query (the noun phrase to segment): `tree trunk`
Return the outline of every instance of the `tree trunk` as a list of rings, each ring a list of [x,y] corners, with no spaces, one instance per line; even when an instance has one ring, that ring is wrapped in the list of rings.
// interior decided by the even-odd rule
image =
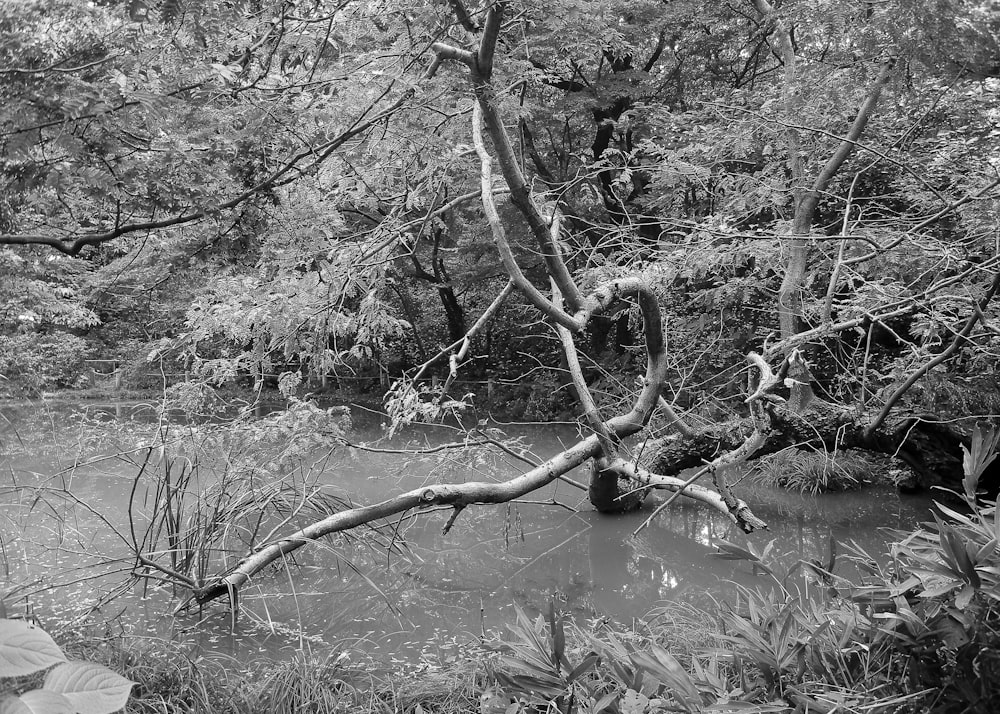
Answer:
[[[961,492],[963,475],[962,446],[969,443],[967,431],[960,423],[928,421],[914,415],[898,417],[868,435],[868,427],[874,415],[815,400],[801,412],[794,411],[787,404],[770,403],[765,406],[769,416],[763,445],[752,454],[753,459],[791,447],[803,449],[832,451],[849,448],[896,456],[912,470],[915,482],[899,484],[902,490],[923,490],[938,487]],[[647,446],[649,469],[666,477],[703,464],[722,452],[732,451],[740,447],[749,435],[760,429],[760,424],[749,418],[700,430],[689,436],[675,435]],[[981,481],[981,487],[995,495],[1000,484],[1000,459],[988,468]]]
[[[601,468],[596,459],[591,461],[589,466],[590,474],[588,495],[590,502],[598,512],[606,514],[617,514],[635,510],[641,506],[648,492],[644,489],[636,490],[633,482],[622,478],[620,471],[610,468]]]

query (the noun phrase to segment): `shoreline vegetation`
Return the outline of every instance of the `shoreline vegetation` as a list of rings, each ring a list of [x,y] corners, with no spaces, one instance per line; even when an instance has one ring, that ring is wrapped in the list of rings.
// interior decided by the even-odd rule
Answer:
[[[975,501],[976,480],[995,455],[997,432],[978,429],[967,457],[967,489],[963,511],[942,508],[937,522],[899,535],[889,547],[894,556],[886,567],[849,544],[832,545],[828,560],[779,566],[765,550],[722,543],[717,556],[750,564],[761,582],[710,612],[668,605],[629,625],[604,619],[574,620],[541,603],[536,617],[520,612],[494,640],[469,641],[446,659],[407,664],[336,646],[297,649],[287,658],[242,662],[156,637],[137,637],[95,614],[86,625],[62,623],[37,613],[70,656],[102,664],[136,683],[125,712],[299,712],[512,713],[521,712],[608,712],[624,714],[676,711],[753,711],[980,712],[992,712],[1000,696],[1000,566],[995,507]],[[756,478],[771,485],[814,492],[861,486],[872,466],[865,458],[850,453],[836,472],[791,454],[758,465]],[[862,573],[860,582],[850,582],[837,573],[846,560]],[[84,402],[85,392],[59,393],[52,401]],[[30,688],[30,680],[0,682],[10,693]]]
[[[444,660],[429,657],[408,665],[340,647],[295,650],[288,659],[240,661],[157,638],[134,637],[120,631],[115,623],[95,618],[85,624],[44,622],[70,657],[102,664],[135,683],[125,712],[209,712],[232,714],[359,712],[523,714],[547,712],[606,712],[629,714],[681,711],[744,712],[877,712],[991,713],[1000,699],[1000,575],[995,508],[973,506],[970,515],[945,510],[936,528],[921,527],[892,545],[894,564],[883,569],[866,553],[848,548],[842,557],[869,569],[859,584],[837,576],[837,554],[831,550],[829,563],[805,562],[786,570],[775,567],[765,552],[723,543],[719,556],[748,562],[760,574],[760,582],[711,614],[683,605],[664,606],[627,625],[599,618],[583,622],[561,615],[552,603],[533,618],[518,608],[505,634],[466,643]],[[31,678],[0,683],[11,693],[32,687]],[[962,558],[954,544],[963,543],[976,558]],[[920,577],[929,567],[938,571],[932,583]]]

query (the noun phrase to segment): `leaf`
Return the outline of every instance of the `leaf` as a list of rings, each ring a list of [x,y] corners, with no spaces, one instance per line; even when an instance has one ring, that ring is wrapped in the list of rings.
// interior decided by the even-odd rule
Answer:
[[[0,714],[33,714],[31,709],[18,697],[6,695],[0,698]]]
[[[622,698],[619,708],[623,714],[642,714],[646,711],[649,700],[645,695],[632,689],[628,689]]]
[[[958,594],[956,595],[955,602],[956,607],[960,610],[965,610],[969,605],[972,599],[975,594],[976,590],[972,585],[966,584]]]
[[[976,570],[962,536],[957,530],[950,528],[942,529],[942,536],[941,541],[945,555],[951,558],[945,561],[971,584],[977,588],[981,585],[979,576]]]
[[[611,691],[603,696],[600,700],[598,700],[594,706],[592,711],[598,714],[603,711],[609,708],[616,699],[621,695],[616,691]]]
[[[689,675],[671,654],[661,647],[654,644],[651,648],[651,653],[637,652],[630,655],[631,661],[639,668],[656,679],[661,684],[667,687],[684,709],[695,710],[701,704],[697,688]]]
[[[556,616],[554,600],[550,601],[549,622],[550,620],[550,631],[552,638],[552,656],[553,664],[558,668],[561,663],[565,663],[568,667],[568,662],[565,656],[565,635],[562,621]]]
[[[997,458],[1000,445],[1000,430],[985,424],[977,423],[973,430],[970,448],[962,446],[963,456],[963,469],[965,476],[963,483],[966,497],[970,503],[974,503],[979,479],[991,463]]]
[[[65,695],[79,714],[108,714],[124,707],[134,683],[103,666],[88,662],[67,662],[52,669],[45,677],[44,688]]]
[[[65,655],[48,634],[41,629],[21,620],[0,619],[0,677],[11,677],[37,672],[60,662],[66,662]]]
[[[236,74],[234,71],[233,66],[225,65],[218,63],[212,63],[211,67],[215,74],[227,83],[233,83],[236,79]]]
[[[21,694],[19,698],[32,714],[74,714],[74,709],[72,704],[66,697],[61,694],[44,689],[35,689]]]
[[[592,654],[586,657],[581,663],[574,668],[567,677],[567,682],[571,683],[595,667],[600,660],[600,655]]]
[[[754,563],[759,563],[760,559],[756,554],[746,549],[724,540],[720,540],[717,544],[719,552],[711,554],[715,557],[725,560],[745,560]]]

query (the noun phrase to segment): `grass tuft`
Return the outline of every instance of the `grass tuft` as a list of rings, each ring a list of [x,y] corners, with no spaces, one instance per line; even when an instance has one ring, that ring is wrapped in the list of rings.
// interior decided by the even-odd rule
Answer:
[[[842,450],[835,452],[813,451],[789,448],[762,458],[756,462],[752,475],[755,480],[765,485],[812,493],[852,490],[872,481],[874,472],[880,467],[860,451]]]

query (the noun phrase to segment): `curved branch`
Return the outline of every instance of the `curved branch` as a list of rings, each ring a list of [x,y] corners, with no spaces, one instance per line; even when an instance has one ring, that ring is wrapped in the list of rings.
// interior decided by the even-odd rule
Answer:
[[[502,174],[511,192],[511,199],[528,224],[535,238],[549,273],[555,280],[571,312],[579,309],[581,302],[579,290],[571,276],[552,233],[550,222],[546,220],[532,198],[530,190],[497,107],[496,91],[490,82],[493,69],[496,43],[499,35],[504,4],[498,1],[488,12],[480,44],[475,54],[441,43],[431,45],[441,59],[457,59],[470,67],[470,75],[478,104],[495,149]]]
[[[492,193],[492,159],[486,149],[481,130],[482,116],[481,104],[476,104],[473,111],[473,141],[481,162],[481,187],[482,205],[504,268],[516,286],[533,305],[556,323],[574,331],[579,331],[581,327],[574,318],[555,305],[538,290],[525,276],[518,265],[508,242]]]

